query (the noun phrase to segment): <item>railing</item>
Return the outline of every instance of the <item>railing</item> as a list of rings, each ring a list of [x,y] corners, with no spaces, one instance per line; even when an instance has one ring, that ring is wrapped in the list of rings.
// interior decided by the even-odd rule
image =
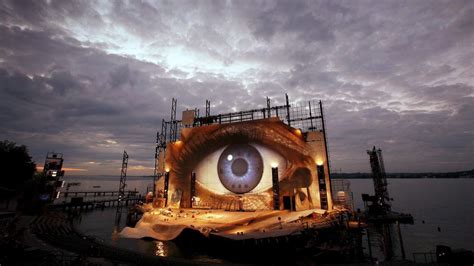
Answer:
[[[119,202],[117,198],[113,199],[106,199],[94,200],[78,202],[63,202],[51,205],[49,206],[54,209],[62,209],[66,210],[73,209],[87,210],[96,208],[115,207]],[[133,204],[145,201],[145,197],[138,195],[140,196],[127,197],[122,199],[121,201],[124,202],[124,206],[129,206],[129,204]]]
[[[92,196],[92,197],[109,196],[118,196],[119,192],[117,191],[65,191],[60,194],[60,198],[74,197],[81,196],[81,195],[85,197]],[[127,195],[135,195],[139,193],[138,191],[125,191],[126,196]]]

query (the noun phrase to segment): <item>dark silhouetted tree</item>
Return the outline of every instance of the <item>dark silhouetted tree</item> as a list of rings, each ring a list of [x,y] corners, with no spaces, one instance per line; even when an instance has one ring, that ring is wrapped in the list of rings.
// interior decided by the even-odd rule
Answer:
[[[28,153],[27,147],[23,145],[18,145],[14,142],[6,140],[4,141],[0,141],[0,187],[11,189],[19,189],[27,181],[32,179],[34,174],[36,170],[36,164],[33,162],[31,157]]]

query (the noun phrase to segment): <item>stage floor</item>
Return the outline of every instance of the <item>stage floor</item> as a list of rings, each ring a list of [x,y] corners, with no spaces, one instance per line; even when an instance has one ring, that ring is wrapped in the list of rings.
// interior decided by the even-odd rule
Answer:
[[[187,228],[198,231],[205,236],[209,236],[209,234],[236,240],[249,239],[256,239],[296,234],[309,226],[317,226],[321,228],[331,226],[331,219],[324,216],[325,210],[317,209],[313,209],[302,211],[295,211],[291,212],[287,210],[279,211],[270,210],[249,212],[234,212],[222,210],[192,209],[154,209],[149,206],[145,206],[147,210],[134,228],[127,227],[119,234],[123,237],[136,238],[150,237],[159,240],[172,240],[179,236],[184,229]]]

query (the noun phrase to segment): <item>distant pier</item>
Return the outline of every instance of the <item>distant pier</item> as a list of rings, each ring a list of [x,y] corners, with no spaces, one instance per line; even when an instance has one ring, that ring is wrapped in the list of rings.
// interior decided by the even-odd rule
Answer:
[[[118,191],[71,191],[63,193],[65,195],[57,200],[63,202],[56,203],[49,206],[49,208],[54,209],[61,209],[65,211],[75,210],[84,211],[91,210],[97,208],[113,207],[118,205],[119,201],[118,197],[119,193]],[[145,201],[145,197],[140,195],[138,191],[125,191],[125,197],[121,200],[123,206],[127,206],[139,203]]]

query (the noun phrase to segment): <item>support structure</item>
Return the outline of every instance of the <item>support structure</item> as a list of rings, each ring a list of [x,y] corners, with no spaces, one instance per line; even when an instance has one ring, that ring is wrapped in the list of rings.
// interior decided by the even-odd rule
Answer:
[[[403,239],[400,227],[400,222],[398,221],[396,221],[397,231],[400,243],[400,247],[402,256],[402,259],[405,260],[406,258],[405,250],[404,248]]]
[[[266,98],[267,106],[267,118],[270,118],[271,116],[271,107],[270,98],[268,97]]]
[[[159,156],[160,152],[159,147],[160,136],[160,132],[157,131],[156,135],[155,150],[155,161],[153,179],[153,188],[152,192],[154,197],[156,193],[156,182],[158,178],[158,172]]]
[[[324,167],[323,165],[317,165],[318,184],[319,186],[320,195],[320,199],[321,209],[328,209],[328,199],[327,186],[325,178],[325,174]]]
[[[292,127],[291,126],[290,110],[289,100],[288,96],[289,95],[285,94],[286,103],[287,115],[287,120],[288,126]]]
[[[308,101],[309,112],[310,118],[311,116],[310,123],[310,130],[314,130],[315,129],[312,117],[313,117],[312,114],[311,105],[311,101]],[[322,106],[320,106],[320,107],[322,111]]]
[[[370,159],[370,163],[373,176],[374,187],[375,191],[375,199],[373,207],[378,209],[377,212],[387,213],[391,211],[390,200],[388,193],[386,176],[383,162],[382,153],[381,149],[376,149],[374,145],[372,150],[367,151]]]
[[[374,224],[379,230],[378,235],[380,235],[382,242],[385,260],[390,261],[394,255],[394,247],[392,242],[395,238],[392,234],[391,229],[395,230],[392,224],[395,223],[400,243],[401,254],[403,259],[405,258],[405,253],[402,236],[400,229],[400,223],[407,224],[413,224],[413,217],[409,214],[394,212],[391,209],[389,194],[388,193],[388,186],[381,149],[378,149],[374,146],[372,150],[366,150],[369,157],[373,178],[375,195],[362,194],[362,199],[366,208],[366,219],[370,224]],[[380,245],[380,241],[369,240],[369,230],[367,229],[368,242],[369,252],[372,245]]]
[[[155,197],[156,195],[156,182],[164,175],[165,163],[165,159],[167,139],[167,124],[163,118],[161,126],[161,131],[157,132],[156,144],[155,153],[155,165],[154,172],[153,193]]]
[[[172,105],[170,121],[171,124],[170,129],[170,139],[173,143],[174,142],[177,140],[178,128],[177,130],[178,125],[178,121],[176,119],[176,115],[177,101],[174,97],[172,100]]]
[[[165,206],[167,206],[168,200],[169,181],[169,175],[170,177],[169,171],[166,171],[164,175],[164,192],[163,196],[165,200]]]
[[[214,115],[210,115],[210,101],[206,100],[206,116],[195,115],[194,121],[191,127],[197,127],[214,124],[224,124],[249,121],[268,118],[273,116],[277,117],[289,126],[305,131],[326,131],[323,126],[322,103],[316,104],[309,102],[309,105],[301,106],[296,106],[290,105],[288,95],[285,95],[286,105],[271,106],[270,102],[270,98],[266,98],[266,106],[263,108],[229,113],[225,113]],[[180,132],[183,127],[182,120],[177,120],[176,115],[176,105],[177,101],[173,97],[172,103],[170,120],[164,122],[164,126],[162,125],[162,133],[165,132],[169,133],[169,136],[165,136],[166,143],[177,141]],[[163,131],[163,127],[165,127],[167,131]]]
[[[124,149],[123,156],[122,165],[120,179],[119,191],[118,196],[118,200],[116,214],[115,224],[116,228],[119,228],[122,214],[122,211],[123,201],[126,200],[125,197],[126,179],[128,163],[128,159],[129,157],[126,151]]]
[[[280,210],[280,191],[279,182],[278,167],[272,167],[272,182],[273,200],[273,209],[276,210]]]
[[[307,105],[302,106],[290,105],[288,94],[285,94],[285,105],[271,106],[271,99],[266,97],[266,105],[264,108],[228,113],[224,113],[215,115],[211,115],[210,110],[210,101],[206,99],[206,109],[205,116],[200,116],[197,108],[195,111],[194,123],[192,123],[192,127],[197,127],[214,124],[224,124],[249,121],[273,117],[277,117],[289,126],[305,131],[321,131],[326,133],[324,122],[322,106],[321,100],[318,103],[309,101]],[[180,132],[183,127],[182,120],[177,120],[177,100],[173,97],[172,102],[170,120],[163,120],[160,138],[166,143],[177,141]]]
[[[330,182],[331,178],[330,163],[329,151],[328,150],[327,137],[324,119],[323,108],[322,102],[320,99],[319,103],[321,118],[322,130],[324,139],[325,151],[327,160],[326,161],[326,165],[328,173],[329,179],[328,178],[329,184],[326,184],[327,189],[332,196],[331,190],[332,192],[332,187]],[[332,209],[332,203],[329,203],[331,204],[327,207],[330,209]]]
[[[208,100],[206,100],[206,106],[205,113],[205,117],[210,117],[210,101]]]
[[[194,172],[192,172],[191,177],[190,191],[191,195],[190,197],[191,203],[190,201],[190,206],[193,207],[193,203],[195,199],[196,193],[196,173]]]

